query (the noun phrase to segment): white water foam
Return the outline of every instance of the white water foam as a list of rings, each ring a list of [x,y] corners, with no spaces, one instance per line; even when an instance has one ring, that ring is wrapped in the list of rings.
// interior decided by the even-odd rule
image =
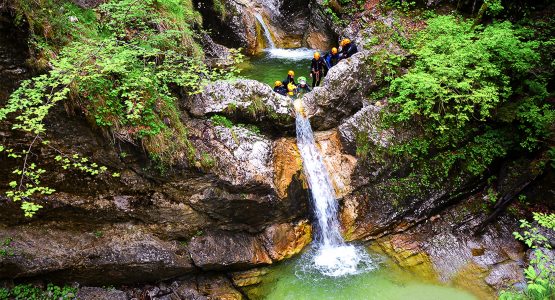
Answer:
[[[291,49],[276,48],[272,49],[268,49],[264,50],[269,54],[269,57],[274,58],[293,60],[297,60],[312,59],[313,53],[317,50],[306,48],[297,48]]]
[[[297,112],[296,119],[297,142],[303,162],[303,170],[307,179],[311,193],[311,197],[317,222],[315,246],[307,255],[309,261],[305,263],[302,272],[309,274],[315,270],[324,276],[338,277],[357,274],[375,269],[376,265],[366,251],[361,247],[346,244],[339,231],[340,225],[338,219],[338,204],[335,197],[335,193],[328,173],[324,165],[320,154],[316,147],[313,132],[309,120]]]

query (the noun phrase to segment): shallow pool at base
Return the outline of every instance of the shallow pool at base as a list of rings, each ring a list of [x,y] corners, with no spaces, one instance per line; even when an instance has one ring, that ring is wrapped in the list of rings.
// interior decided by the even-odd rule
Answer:
[[[310,83],[309,73],[310,75],[310,66],[313,50],[304,48],[298,49],[277,49],[267,50],[259,55],[248,58],[248,59],[238,67],[242,70],[240,74],[243,77],[260,81],[273,87],[275,81],[281,81],[286,79],[288,70],[293,70],[295,73],[295,78],[302,76],[306,77]]]
[[[270,273],[265,276],[261,285],[251,289],[247,289],[247,293],[254,299],[281,300],[324,300],[328,299],[339,300],[400,300],[404,299],[417,300],[476,300],[477,298],[468,292],[455,288],[424,282],[409,273],[391,270],[382,264],[379,269],[356,275],[336,278],[322,276],[314,273],[310,274],[304,273],[303,258],[298,258],[282,264],[271,269]]]

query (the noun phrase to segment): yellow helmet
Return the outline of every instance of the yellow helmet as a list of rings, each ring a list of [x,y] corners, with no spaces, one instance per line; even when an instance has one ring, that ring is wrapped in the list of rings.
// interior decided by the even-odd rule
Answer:
[[[351,43],[350,39],[346,38],[341,41],[341,46],[344,46]]]
[[[331,50],[331,53],[335,55],[336,54],[338,53],[338,49],[335,47],[334,46]]]
[[[319,52],[315,52],[314,54],[314,58],[318,60],[320,57],[320,53]]]
[[[291,69],[288,73],[289,76],[294,76],[294,71],[292,70]]]
[[[275,81],[275,87],[278,87],[283,85],[281,81]]]

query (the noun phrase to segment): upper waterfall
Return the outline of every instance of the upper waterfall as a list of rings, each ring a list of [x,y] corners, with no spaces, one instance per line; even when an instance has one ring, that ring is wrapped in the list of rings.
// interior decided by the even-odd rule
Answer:
[[[270,31],[265,22],[261,14],[256,13],[255,16],[258,21],[262,27],[264,31],[264,34],[266,38],[268,45],[267,45],[269,49],[274,49],[276,48],[271,35]]]

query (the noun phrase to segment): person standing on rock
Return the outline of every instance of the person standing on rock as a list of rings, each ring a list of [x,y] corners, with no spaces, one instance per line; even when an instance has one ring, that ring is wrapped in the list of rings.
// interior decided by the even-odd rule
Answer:
[[[281,81],[276,81],[275,83],[274,90],[273,88],[274,92],[275,92],[281,95],[286,96],[287,94],[287,88],[285,87]]]
[[[350,57],[356,53],[358,52],[357,46],[353,43],[347,38],[346,38],[341,41],[341,43],[342,49],[340,57],[340,59],[345,59]]]
[[[324,75],[324,70],[326,66],[325,61],[321,57],[319,52],[315,52],[311,64],[311,72],[310,76],[312,77],[312,88],[313,88],[320,85],[321,79]]]
[[[326,68],[324,70],[324,76],[326,76],[329,70],[339,62],[340,56],[336,47],[333,47],[329,53],[328,53],[324,56],[324,60],[326,64]]]
[[[288,86],[289,83],[296,85],[296,83],[294,77],[295,74],[293,70],[290,70],[288,73],[288,74],[287,78],[283,81],[282,82],[284,86]]]

